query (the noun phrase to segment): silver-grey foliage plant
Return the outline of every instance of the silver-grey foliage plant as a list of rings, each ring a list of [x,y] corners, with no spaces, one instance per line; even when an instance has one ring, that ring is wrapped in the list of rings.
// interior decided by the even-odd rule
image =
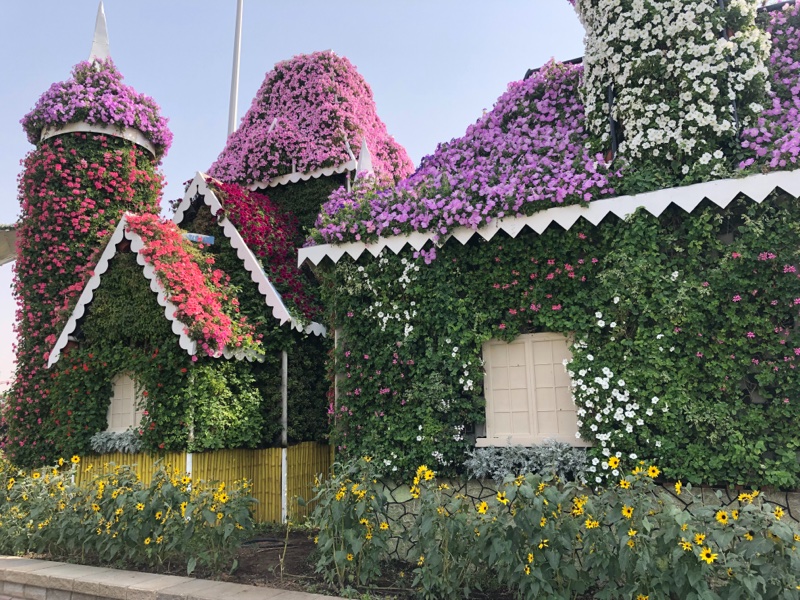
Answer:
[[[507,475],[515,476],[529,473],[543,475],[553,474],[563,479],[585,483],[587,462],[586,454],[584,449],[571,447],[568,443],[547,439],[542,445],[528,447],[517,445],[498,447],[476,448],[467,452],[467,458],[464,465],[470,477],[481,479],[490,478],[500,484]]]
[[[92,451],[98,454],[106,454],[116,452],[131,454],[138,453],[141,449],[141,438],[137,431],[130,429],[123,432],[113,432],[105,431],[96,433],[90,440]]]

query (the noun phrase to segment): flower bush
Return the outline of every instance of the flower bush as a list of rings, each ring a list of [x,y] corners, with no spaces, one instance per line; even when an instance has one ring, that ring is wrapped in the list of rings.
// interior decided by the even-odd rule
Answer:
[[[84,468],[84,483],[74,484],[81,459],[74,455],[70,462],[60,458],[56,465],[25,471],[14,468],[4,460],[0,466],[0,523],[0,548],[4,554],[36,553],[63,560],[87,560],[114,565],[185,565],[189,574],[198,566],[218,574],[235,566],[235,552],[253,526],[251,512],[255,500],[248,494],[249,484],[244,481],[228,486],[223,482],[195,481],[188,475],[161,465],[147,484],[141,480],[134,467],[106,464],[94,471],[91,464]]]
[[[291,172],[308,173],[321,168],[341,165],[352,159],[347,146],[356,154],[365,138],[372,154],[376,174],[388,179],[398,180],[412,171],[412,164],[405,151],[386,131],[385,126],[377,115],[370,87],[347,59],[328,51],[297,56],[277,64],[267,75],[241,125],[229,138],[226,147],[209,170],[210,175],[226,182],[253,183],[267,180]]]
[[[619,477],[609,486],[594,491],[550,476],[524,475],[507,477],[493,498],[471,503],[424,465],[417,468],[410,489],[416,503],[414,526],[392,532],[412,547],[413,590],[416,598],[466,598],[476,589],[488,593],[509,592],[520,598],[574,598],[589,594],[598,598],[795,598],[800,587],[800,559],[797,550],[800,534],[797,524],[788,521],[782,508],[766,502],[758,491],[743,491],[732,504],[704,504],[692,496],[691,486],[677,482],[669,493],[654,483],[661,470],[654,464],[627,461],[618,463]],[[337,509],[338,537],[357,539],[363,528],[357,521],[365,502],[348,502],[341,486],[321,484],[315,516],[327,525],[330,512]],[[375,477],[353,463],[342,467],[353,481]],[[316,568],[329,576],[333,573],[332,561],[320,556]],[[370,548],[372,561],[381,548]],[[375,578],[364,583],[375,585]]]
[[[333,463],[333,476],[323,481],[317,479],[314,488],[314,510],[309,523],[320,530],[314,541],[317,546],[316,572],[322,574],[326,581],[340,589],[366,585],[381,575],[381,560],[388,547],[390,531],[386,509],[387,502],[375,478],[375,469],[369,456],[347,464]]]
[[[313,320],[320,312],[314,288],[305,273],[297,267],[297,252],[294,243],[297,237],[297,226],[291,213],[284,212],[265,195],[251,191],[237,184],[228,184],[213,180],[208,181],[224,208],[223,214],[217,214],[217,220],[227,216],[240,233],[250,249],[261,259],[264,268],[289,309],[300,319]]]
[[[84,61],[76,65],[69,80],[53,84],[40,98],[33,109],[21,121],[31,143],[38,146],[43,129],[51,127],[57,129],[67,124],[81,122],[97,125],[117,126],[121,129],[127,127],[139,130],[156,147],[159,157],[167,153],[172,141],[172,134],[167,126],[167,119],[159,115],[159,107],[153,99],[122,83],[123,77],[110,58],[103,60]]]
[[[578,0],[574,3],[586,31],[585,70],[582,88],[588,128],[593,135],[593,143],[598,150],[610,148],[608,88],[614,93],[612,115],[624,133],[619,148],[619,157],[635,168],[653,171],[666,170],[685,177],[683,184],[721,176],[728,173],[741,148],[737,136],[741,130],[752,125],[763,110],[768,78],[769,37],[765,31],[756,27],[756,2],[736,0],[721,5],[712,0],[674,1],[654,3],[619,0]]]
[[[740,166],[745,168],[753,164],[765,169],[776,169],[795,168],[800,154],[800,49],[796,33],[800,24],[800,3],[787,3],[781,10],[771,10],[765,20],[765,28],[772,41],[772,49],[769,62],[771,72],[770,85],[764,110],[750,127],[742,131],[742,146],[754,154],[744,160]]]
[[[477,229],[498,218],[527,214],[559,204],[586,202],[621,194],[633,194],[750,172],[794,168],[800,155],[797,89],[800,69],[796,30],[800,4],[791,3],[756,20],[756,3],[746,0],[727,2],[724,9],[714,0],[675,1],[655,3],[626,0],[578,0],[577,10],[587,30],[584,65],[546,64],[526,80],[512,83],[492,110],[467,129],[465,136],[439,146],[433,156],[425,157],[416,172],[393,188],[367,180],[349,191],[338,189],[324,206],[308,243],[340,243],[424,231],[442,238],[459,226]],[[619,151],[613,156],[609,110],[616,123]],[[614,92],[613,111],[608,104],[608,89]]]

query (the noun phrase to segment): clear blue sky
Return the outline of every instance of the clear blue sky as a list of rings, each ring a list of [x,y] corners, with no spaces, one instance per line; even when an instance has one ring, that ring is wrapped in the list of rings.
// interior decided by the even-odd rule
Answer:
[[[583,30],[567,0],[410,0],[391,2],[356,0],[345,3],[316,0],[245,0],[239,104],[239,118],[246,111],[265,74],[275,63],[301,53],[330,49],[350,59],[372,87],[378,111],[391,134],[406,148],[415,165],[439,143],[459,136],[503,93],[508,83],[550,59],[567,60],[583,54]],[[182,196],[182,182],[210,165],[224,146],[227,126],[236,0],[105,0],[112,57],[130,85],[156,99],[169,120],[175,141],[162,166],[168,182],[165,199]],[[0,223],[14,223],[20,214],[16,188],[20,160],[31,148],[18,122],[50,84],[67,78],[73,65],[89,56],[98,1],[94,0],[32,0],[3,3],[3,32],[0,43]],[[0,390],[13,373],[14,311],[11,264],[0,267]]]

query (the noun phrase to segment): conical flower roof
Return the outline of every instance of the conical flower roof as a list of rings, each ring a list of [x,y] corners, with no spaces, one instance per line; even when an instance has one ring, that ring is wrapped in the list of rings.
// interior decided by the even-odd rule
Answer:
[[[110,58],[81,62],[74,67],[68,80],[55,83],[40,97],[35,106],[21,121],[31,144],[38,144],[44,131],[51,128],[56,130],[69,124],[82,122],[94,125],[136,129],[155,146],[157,156],[165,155],[172,141],[172,134],[167,126],[167,120],[159,114],[159,107],[153,99],[137,92],[131,87],[123,83],[123,77]]]
[[[308,173],[330,167],[338,167],[352,160],[365,138],[372,157],[376,176],[398,180],[412,172],[413,166],[405,150],[387,133],[385,125],[378,117],[370,87],[347,59],[328,51],[298,56],[278,64],[267,75],[239,129],[230,136],[225,148],[210,169],[209,174],[223,181],[245,183],[262,182],[291,172]]]

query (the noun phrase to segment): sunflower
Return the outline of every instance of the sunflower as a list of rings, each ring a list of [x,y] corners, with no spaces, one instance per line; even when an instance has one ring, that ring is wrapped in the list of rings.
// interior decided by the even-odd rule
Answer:
[[[630,481],[624,478],[619,481],[619,487],[623,489],[630,489],[631,485]]]
[[[625,518],[630,519],[632,518],[634,510],[634,508],[630,506],[624,505],[621,510],[621,513]]]
[[[477,512],[480,514],[486,514],[488,510],[488,503],[484,501],[481,501],[477,506]]]
[[[704,561],[708,564],[712,564],[717,559],[718,555],[717,553],[713,553],[710,547],[704,547],[700,553],[700,559]]]
[[[729,521],[729,516],[726,510],[722,510],[717,511],[715,516],[715,520],[722,525],[727,525]]]
[[[616,469],[620,466],[620,460],[617,456],[613,456],[608,459],[608,466],[612,469]]]
[[[647,476],[654,479],[659,476],[660,472],[660,470],[657,466],[653,465],[652,465],[648,468],[647,472]]]

